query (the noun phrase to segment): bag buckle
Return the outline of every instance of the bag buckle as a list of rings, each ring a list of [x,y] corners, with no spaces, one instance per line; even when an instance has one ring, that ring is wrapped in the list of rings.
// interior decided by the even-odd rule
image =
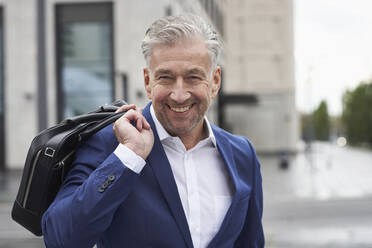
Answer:
[[[49,147],[48,146],[45,150],[44,154],[49,157],[53,158],[55,153],[55,149]]]

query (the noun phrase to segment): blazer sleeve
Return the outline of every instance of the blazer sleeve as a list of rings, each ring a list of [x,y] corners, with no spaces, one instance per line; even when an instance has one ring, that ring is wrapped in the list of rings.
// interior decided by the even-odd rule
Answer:
[[[113,218],[114,213],[127,197],[133,188],[140,175],[126,167],[112,151],[114,147],[112,140],[108,141],[102,131],[91,137],[78,151],[73,167],[69,173],[55,200],[44,214],[42,220],[42,229],[45,243],[47,247],[67,247],[71,248],[78,247],[92,247],[99,239],[101,235],[109,226]]]
[[[252,193],[250,198],[247,212],[245,220],[244,226],[235,244],[235,248],[262,248],[265,246],[265,242],[263,228],[262,224],[263,204],[262,176],[260,170],[260,165],[253,147],[248,140],[247,140],[251,153],[251,158],[250,165],[252,168],[252,173],[253,177],[252,182]]]

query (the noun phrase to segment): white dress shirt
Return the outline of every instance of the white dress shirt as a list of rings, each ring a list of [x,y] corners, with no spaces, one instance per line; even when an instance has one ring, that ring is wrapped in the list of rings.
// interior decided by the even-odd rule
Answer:
[[[208,128],[209,135],[206,139],[202,140],[190,150],[187,151],[180,138],[169,135],[157,119],[152,105],[150,111],[156,127],[158,135],[170,163],[182,204],[188,223],[194,247],[197,248],[205,248],[216,234],[220,227],[232,200],[233,186],[225,164],[217,149],[215,138],[207,118],[205,118],[205,123]],[[128,148],[120,144],[114,152],[125,165],[137,173],[140,172],[145,164],[145,161]]]

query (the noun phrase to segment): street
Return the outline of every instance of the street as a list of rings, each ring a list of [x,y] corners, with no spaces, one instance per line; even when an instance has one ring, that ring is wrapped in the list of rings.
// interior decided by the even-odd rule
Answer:
[[[326,143],[317,143],[311,146],[311,153],[300,153],[295,157],[291,159],[289,168],[285,170],[279,168],[279,161],[277,157],[260,157],[263,178],[264,196],[264,228],[266,236],[266,247],[275,248],[308,247],[317,248],[372,247],[372,182],[370,178],[372,174],[372,152],[367,150],[344,147],[340,147]],[[45,247],[41,238],[36,237],[11,220],[10,213],[21,175],[19,171],[12,171],[0,178],[0,248],[28,248]]]
[[[21,178],[21,171],[9,171],[6,175],[0,174],[0,248],[35,248],[44,247],[42,239],[35,236],[22,227],[11,219],[11,209],[18,190],[19,182]]]
[[[369,178],[372,174],[372,152],[367,150],[351,148],[344,148],[324,143],[316,143],[312,148],[312,154],[300,153],[292,161],[288,170],[281,170],[278,165],[278,159],[272,158],[261,158],[262,171],[264,183],[264,225],[267,247],[277,248],[300,247],[372,247],[372,182]]]

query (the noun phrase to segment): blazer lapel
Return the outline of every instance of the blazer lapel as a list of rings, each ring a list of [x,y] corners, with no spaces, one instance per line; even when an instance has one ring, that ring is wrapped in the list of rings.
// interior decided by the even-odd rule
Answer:
[[[218,239],[222,237],[225,232],[231,221],[234,221],[234,215],[235,211],[234,209],[237,203],[241,197],[242,192],[241,187],[239,181],[239,174],[238,176],[236,165],[233,158],[233,153],[231,145],[226,137],[222,136],[220,132],[218,131],[212,126],[213,131],[216,139],[217,147],[219,152],[224,161],[224,162],[227,167],[229,175],[232,179],[234,184],[234,188],[235,190],[234,195],[232,199],[232,202],[226,214],[219,230],[215,236],[209,244],[208,247],[215,247],[218,242]]]
[[[150,110],[151,102],[143,109],[143,114],[149,123],[153,131],[154,135],[154,145],[152,150],[147,159],[147,160],[151,167],[159,184],[163,194],[172,213],[188,247],[193,247],[192,240],[187,221],[183,208],[179,195],[176,184],[169,162],[159,138],[156,129],[155,125],[151,116]]]

